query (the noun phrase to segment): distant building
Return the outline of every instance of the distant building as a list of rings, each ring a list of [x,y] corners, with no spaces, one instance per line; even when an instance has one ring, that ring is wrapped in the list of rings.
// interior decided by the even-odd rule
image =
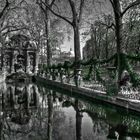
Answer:
[[[54,60],[60,57],[61,51],[62,50],[58,47],[57,47],[53,49],[52,52],[52,59],[54,59]]]
[[[63,63],[66,61],[70,61],[70,62],[74,61],[74,51],[73,53],[72,48],[69,49],[71,50],[67,52],[65,51],[61,51],[61,50],[57,48],[54,52],[53,50],[53,55],[52,56],[53,62],[54,64]]]
[[[53,48],[52,51],[52,62],[53,64],[64,63],[66,61],[74,61],[74,52],[73,52],[71,47],[69,51],[61,51],[61,48],[57,47],[55,48]],[[44,45],[40,51],[39,56],[39,64],[47,64],[47,57],[46,46]]]

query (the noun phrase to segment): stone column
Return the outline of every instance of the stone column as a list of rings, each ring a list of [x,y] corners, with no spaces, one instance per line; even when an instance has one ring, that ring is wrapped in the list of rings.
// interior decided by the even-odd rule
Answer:
[[[5,57],[6,53],[2,48],[1,57],[1,67],[3,72],[5,72],[6,69],[5,64]]]
[[[16,72],[14,70],[14,66],[15,58],[14,60],[15,56],[14,58],[14,52],[12,52],[11,65],[11,73],[12,73]]]
[[[38,68],[39,56],[36,51],[35,54],[35,64],[34,73],[36,76],[38,72]]]
[[[9,55],[10,58],[9,63],[9,72],[11,73],[12,61],[13,57],[12,52],[12,50]]]
[[[32,89],[33,91],[30,96],[30,102],[31,106],[37,107],[37,96],[35,86],[33,84]]]
[[[6,67],[5,56],[3,54],[2,65],[2,72],[5,73],[6,73]]]
[[[27,109],[27,112],[29,107],[29,102],[30,90],[30,85],[27,85],[24,87],[25,89],[24,97],[25,101],[25,109]]]
[[[27,71],[27,50],[24,51],[25,58],[24,58],[25,70],[25,74]]]
[[[39,100],[38,96],[40,96],[40,95],[37,85],[33,85],[34,87],[35,92],[36,96],[36,106],[38,106]]]
[[[28,53],[27,54],[27,64],[26,69],[26,73],[30,73],[30,57]]]
[[[14,70],[14,59],[12,59],[11,62],[11,73],[12,73],[16,72]]]
[[[34,51],[33,56],[33,68],[32,72],[35,73],[35,69],[36,61],[36,55]]]
[[[4,56],[3,51],[2,49],[1,56],[1,67],[3,70],[3,62]]]
[[[10,97],[9,102],[11,103],[9,103],[11,108],[14,109],[14,96],[15,92],[14,91],[14,87],[12,86],[11,85],[9,89],[10,91]]]

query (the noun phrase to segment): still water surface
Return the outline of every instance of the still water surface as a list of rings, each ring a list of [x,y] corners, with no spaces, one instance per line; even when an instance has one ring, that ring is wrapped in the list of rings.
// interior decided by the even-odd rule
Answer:
[[[56,90],[52,90],[38,85],[32,84],[27,85],[23,84],[13,85],[3,83],[0,87],[0,98],[1,103],[0,114],[0,140],[112,140],[117,138],[114,136],[119,134],[119,140],[140,140],[140,117],[113,107],[105,106],[86,100],[79,98],[71,97],[67,94],[57,92]]]

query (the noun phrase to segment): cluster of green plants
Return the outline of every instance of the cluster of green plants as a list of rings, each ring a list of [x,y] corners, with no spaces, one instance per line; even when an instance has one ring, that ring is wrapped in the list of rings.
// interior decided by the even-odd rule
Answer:
[[[63,63],[56,64],[58,65],[53,64],[52,66],[48,67],[45,65],[43,65],[41,69],[46,71],[50,70],[49,71],[61,70],[62,68],[67,71],[70,70],[70,71],[74,69],[77,64],[77,63],[80,64],[80,65],[82,69],[83,78],[86,80],[90,80],[90,79],[93,75],[93,71],[96,76],[96,80],[99,81],[104,84],[105,82],[101,75],[102,71],[102,66],[105,65],[111,65],[117,69],[118,63],[118,59],[117,54],[115,54],[108,59],[100,60],[93,58],[87,61],[82,60],[78,62],[74,62],[72,63],[68,61],[66,61],[62,64]],[[140,61],[140,56],[130,55],[123,53],[121,53],[120,56],[120,61],[121,65],[120,69],[121,73],[125,70],[127,70],[130,76],[131,80],[131,81],[133,84],[133,86],[138,86],[139,83],[140,85],[140,77],[133,69],[130,63],[128,62],[133,61]]]

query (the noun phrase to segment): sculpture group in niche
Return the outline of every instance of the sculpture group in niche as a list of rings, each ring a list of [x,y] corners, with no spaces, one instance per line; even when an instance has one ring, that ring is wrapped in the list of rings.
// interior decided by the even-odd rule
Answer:
[[[12,73],[20,71],[22,71],[26,73],[37,73],[38,67],[37,53],[37,49],[34,43],[30,41],[30,40],[27,36],[18,34],[13,36],[7,41],[5,46],[2,48],[1,61],[1,68],[6,70],[8,73]]]

